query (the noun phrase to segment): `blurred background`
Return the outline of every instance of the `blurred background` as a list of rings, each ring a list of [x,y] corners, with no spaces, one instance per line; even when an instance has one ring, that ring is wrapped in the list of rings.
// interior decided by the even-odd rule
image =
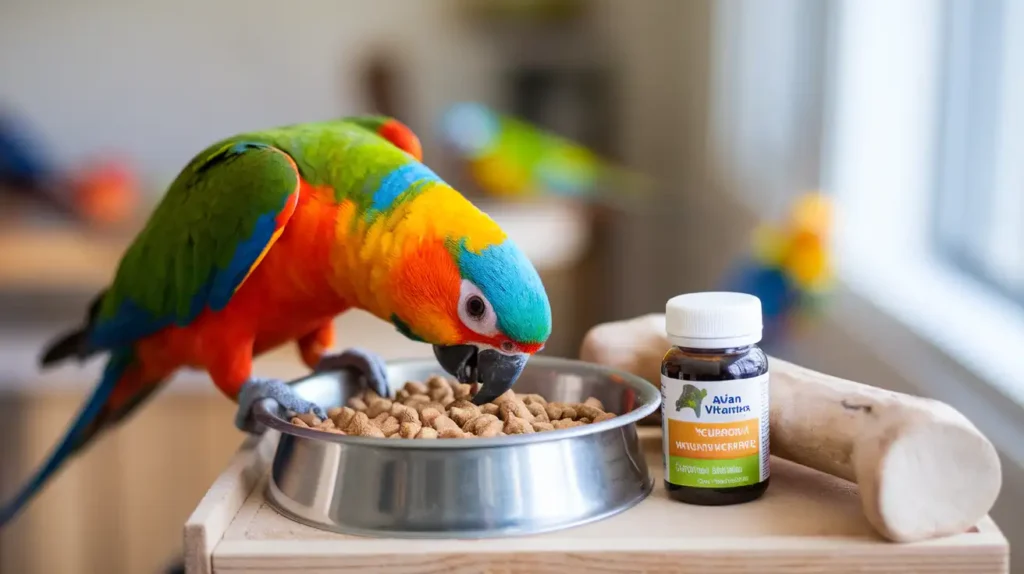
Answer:
[[[97,379],[100,363],[39,372],[37,354],[52,335],[79,323],[92,297],[110,280],[122,252],[178,170],[210,142],[241,131],[356,114],[387,113],[407,123],[424,141],[425,162],[499,221],[535,262],[551,295],[555,328],[545,353],[574,357],[588,327],[663,309],[667,298],[683,292],[731,288],[758,294],[764,301],[769,352],[812,368],[877,386],[939,398],[959,408],[995,442],[1004,459],[1004,489],[993,516],[1014,545],[1024,540],[1024,424],[1024,12],[1019,0],[940,1],[694,0],[335,0],[142,3],[123,0],[3,0],[0,4],[0,442],[0,498],[6,499],[49,450]],[[200,374],[182,373],[146,408],[74,461],[0,537],[0,572],[160,572],[181,556],[181,526],[244,437],[232,426],[233,406]],[[389,358],[430,354],[369,315],[353,312],[338,319],[339,346],[361,344]],[[283,348],[256,363],[261,375],[292,378],[304,374],[294,348]]]

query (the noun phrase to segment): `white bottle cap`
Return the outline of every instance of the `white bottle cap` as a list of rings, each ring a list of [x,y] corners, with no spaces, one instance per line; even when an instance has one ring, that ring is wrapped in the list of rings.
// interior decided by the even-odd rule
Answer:
[[[666,303],[666,333],[672,345],[698,349],[722,349],[753,345],[762,339],[762,312],[760,299],[748,294],[728,292],[704,292],[675,296]]]

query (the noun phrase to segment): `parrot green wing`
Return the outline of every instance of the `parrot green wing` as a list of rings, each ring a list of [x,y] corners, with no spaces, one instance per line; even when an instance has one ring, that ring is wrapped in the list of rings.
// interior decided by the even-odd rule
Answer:
[[[162,381],[131,380],[130,370],[134,359],[132,343],[171,324],[186,325],[205,309],[222,309],[279,236],[295,208],[301,180],[290,156],[265,143],[230,139],[201,153],[182,171],[123,258],[113,283],[89,311],[88,342],[92,349],[111,349],[111,357],[100,381],[47,459],[9,502],[0,507],[0,528],[15,516],[70,458],[87,446],[101,432],[127,417],[155,393]],[[78,343],[70,343],[54,357],[78,347]],[[128,391],[113,401],[115,391]],[[67,341],[76,341],[77,333]]]
[[[124,256],[112,285],[103,299],[94,325],[89,334],[91,344],[98,348],[111,348],[132,343],[170,325],[186,326],[207,308],[215,311],[223,308],[281,234],[297,204],[301,179],[294,160],[286,153],[267,143],[238,138],[215,144],[196,157],[175,180],[146,225]]]

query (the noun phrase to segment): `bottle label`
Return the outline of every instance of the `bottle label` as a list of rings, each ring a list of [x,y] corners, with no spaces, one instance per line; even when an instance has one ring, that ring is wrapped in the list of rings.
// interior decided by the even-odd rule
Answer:
[[[666,481],[676,485],[694,487],[723,488],[757,484],[769,477],[769,374],[764,374],[754,378],[723,381],[685,381],[661,376],[663,437]]]

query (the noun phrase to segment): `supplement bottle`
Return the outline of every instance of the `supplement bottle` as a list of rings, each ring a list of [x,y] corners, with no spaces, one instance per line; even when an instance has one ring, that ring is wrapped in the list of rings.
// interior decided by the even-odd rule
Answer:
[[[666,333],[673,347],[664,356],[661,369],[663,452],[665,464],[665,487],[670,497],[681,502],[702,505],[725,505],[753,501],[764,493],[769,483],[769,372],[767,356],[757,345],[762,335],[762,316],[760,299],[747,294],[724,292],[684,294],[670,299],[666,306]]]

